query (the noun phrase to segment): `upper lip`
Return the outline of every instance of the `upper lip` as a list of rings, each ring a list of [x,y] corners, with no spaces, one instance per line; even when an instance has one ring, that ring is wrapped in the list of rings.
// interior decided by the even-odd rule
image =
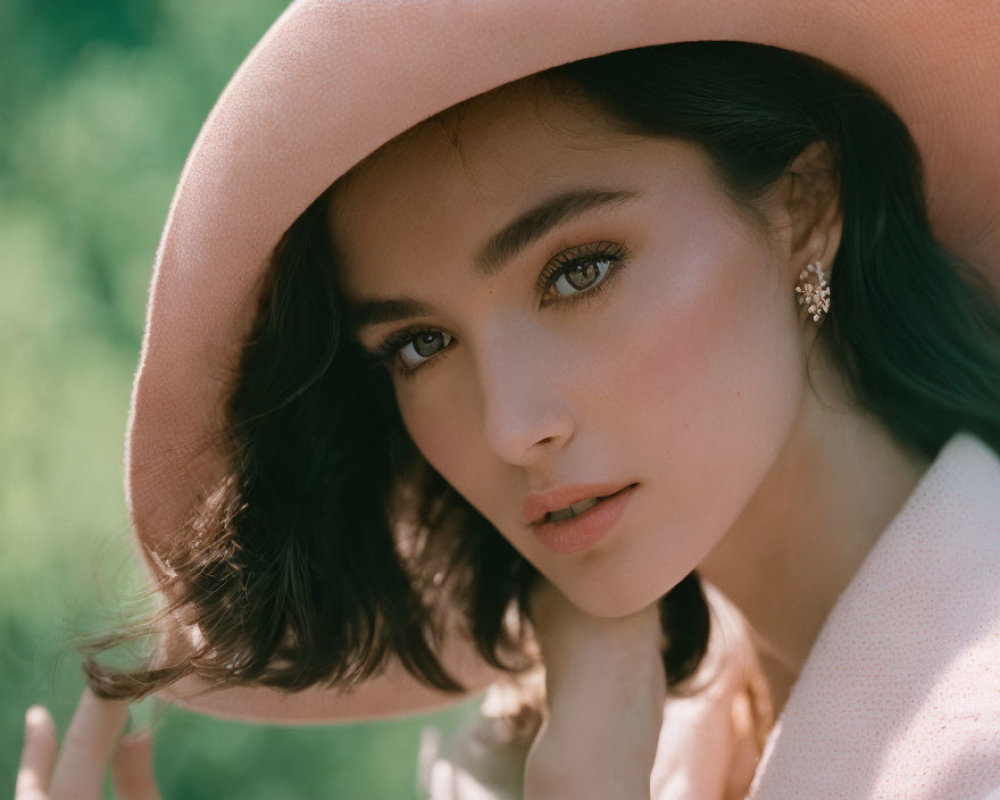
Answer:
[[[546,514],[592,497],[606,497],[634,484],[631,482],[617,483],[585,484],[577,484],[561,486],[543,493],[531,493],[526,499],[523,506],[523,519],[525,524],[534,526],[544,521]]]

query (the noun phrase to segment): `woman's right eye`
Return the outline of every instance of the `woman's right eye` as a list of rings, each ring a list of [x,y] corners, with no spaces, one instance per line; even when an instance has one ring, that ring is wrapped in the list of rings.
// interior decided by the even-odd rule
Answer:
[[[438,353],[447,348],[453,339],[451,335],[443,331],[427,329],[402,331],[388,338],[378,349],[374,355],[377,360],[385,362],[394,361],[398,362],[395,368],[400,373],[404,375],[417,369]]]
[[[414,368],[449,345],[452,337],[445,332],[432,330],[418,332],[399,349],[398,353],[401,360],[408,369]]]

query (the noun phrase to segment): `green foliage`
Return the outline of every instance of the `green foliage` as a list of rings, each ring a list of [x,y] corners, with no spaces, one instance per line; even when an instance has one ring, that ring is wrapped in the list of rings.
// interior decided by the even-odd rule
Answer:
[[[139,568],[129,536],[122,485],[122,454],[131,380],[138,355],[154,252],[175,183],[202,121],[242,57],[284,8],[282,2],[198,3],[193,0],[109,0],[80,4],[65,0],[8,0],[0,6],[0,465],[0,786],[12,787],[20,748],[23,713],[32,702],[48,705],[64,731],[84,685],[72,644],[75,634],[115,623],[138,585]],[[429,722],[451,730],[472,708],[467,703],[444,715],[391,722],[295,729],[244,725],[172,710],[156,723],[158,773],[165,798],[288,797],[413,797],[420,729]]]

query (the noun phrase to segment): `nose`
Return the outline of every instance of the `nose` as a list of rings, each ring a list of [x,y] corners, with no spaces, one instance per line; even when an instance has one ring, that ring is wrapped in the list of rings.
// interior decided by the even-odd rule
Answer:
[[[484,438],[489,446],[504,462],[529,467],[564,446],[572,437],[575,427],[566,384],[568,362],[564,352],[561,359],[550,342],[541,341],[523,326],[506,326],[481,343],[476,357],[482,401]]]

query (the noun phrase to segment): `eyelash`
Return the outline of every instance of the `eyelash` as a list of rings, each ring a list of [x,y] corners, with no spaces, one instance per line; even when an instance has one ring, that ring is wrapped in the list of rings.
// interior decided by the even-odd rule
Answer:
[[[558,279],[580,265],[596,261],[606,260],[610,262],[604,277],[592,288],[583,289],[555,301],[543,302],[543,307],[555,304],[567,304],[575,306],[578,302],[594,300],[613,284],[625,265],[629,253],[625,246],[617,243],[602,241],[571,248],[555,256],[541,272],[535,286],[544,292],[553,287]],[[438,331],[434,329],[411,327],[391,334],[367,355],[373,362],[390,366],[392,361],[398,361],[398,356],[402,348],[414,341],[418,334]],[[446,347],[413,367],[395,365],[394,370],[402,377],[409,378],[450,347],[450,343]]]

